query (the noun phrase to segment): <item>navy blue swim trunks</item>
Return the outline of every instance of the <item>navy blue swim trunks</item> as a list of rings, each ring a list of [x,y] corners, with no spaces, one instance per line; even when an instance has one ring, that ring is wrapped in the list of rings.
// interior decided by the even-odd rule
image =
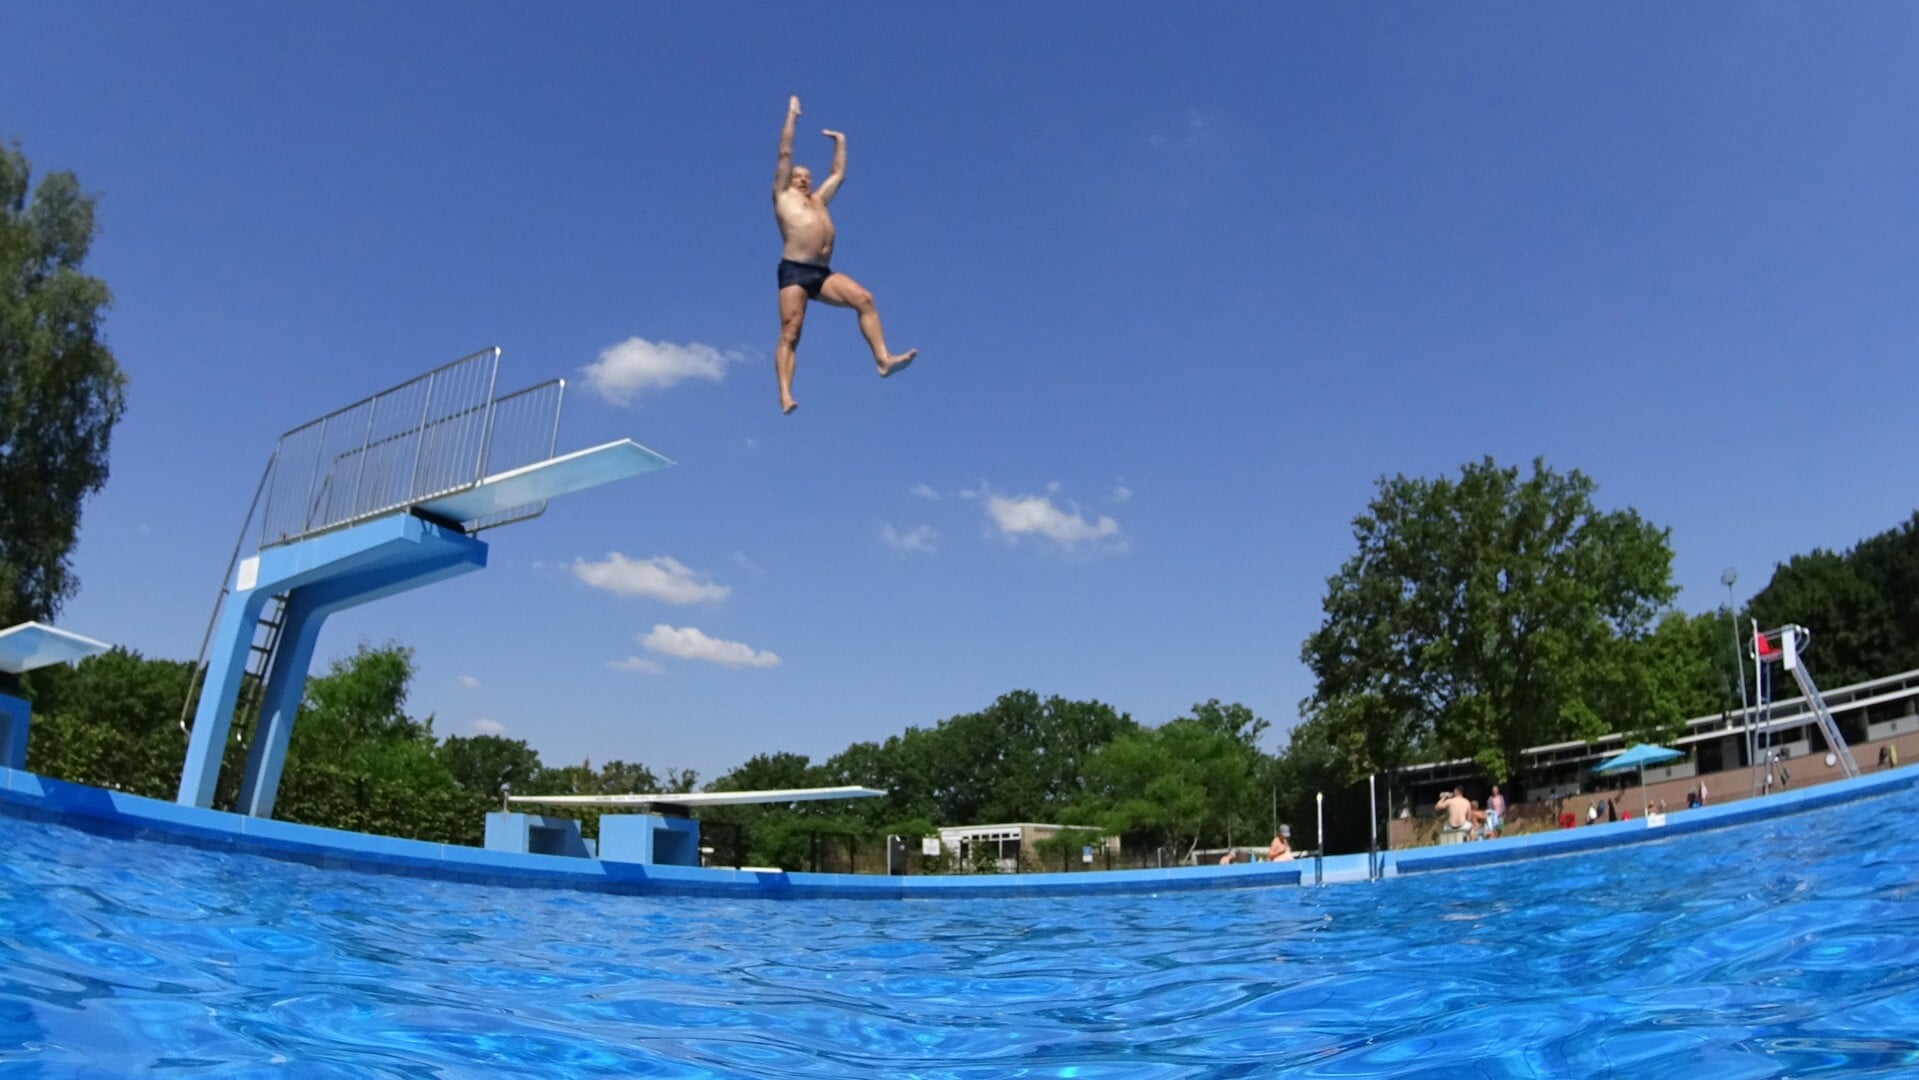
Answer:
[[[782,259],[778,269],[778,279],[780,288],[796,285],[802,287],[810,299],[818,299],[823,283],[833,272],[829,267],[821,265]]]

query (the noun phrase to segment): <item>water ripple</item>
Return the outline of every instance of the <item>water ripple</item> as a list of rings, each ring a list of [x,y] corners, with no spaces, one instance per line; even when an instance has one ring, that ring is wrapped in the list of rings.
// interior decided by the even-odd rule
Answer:
[[[1912,792],[1789,819],[1571,858],[1317,890],[1285,888],[1168,896],[884,902],[683,900],[493,888],[342,871],[84,834],[52,824],[0,819],[0,1073],[84,1078],[153,1072],[231,1076],[1118,1077],[1263,1075],[1493,1077],[1687,1075],[1726,1077],[1905,1074],[1919,1070],[1919,849],[1906,826],[1919,798]]]

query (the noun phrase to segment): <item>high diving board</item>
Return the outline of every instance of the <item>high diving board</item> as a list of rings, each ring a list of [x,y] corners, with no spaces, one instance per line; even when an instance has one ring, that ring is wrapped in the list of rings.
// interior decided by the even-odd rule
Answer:
[[[507,802],[573,806],[604,806],[669,805],[682,807],[769,804],[840,799],[883,797],[886,791],[858,786],[784,789],[738,792],[692,792],[645,794],[581,795],[508,795]]]
[[[0,631],[0,672],[18,674],[59,663],[70,663],[107,651],[110,645],[80,635],[35,622],[28,622]]]
[[[416,505],[418,510],[443,520],[467,524],[495,514],[654,471],[673,464],[672,460],[631,440],[617,440],[491,475],[464,490]]]

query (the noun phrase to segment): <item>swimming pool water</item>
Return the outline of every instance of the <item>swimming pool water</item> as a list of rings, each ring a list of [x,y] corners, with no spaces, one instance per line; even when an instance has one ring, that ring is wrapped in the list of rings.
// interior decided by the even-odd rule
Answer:
[[[1919,795],[1910,791],[1766,822],[1585,855],[1362,884],[1132,897],[911,901],[742,901],[652,898],[482,886],[332,869],[160,843],[107,838],[0,815],[0,1076],[120,1077],[139,1072],[186,1076],[1132,1077],[1245,1075],[1495,1077],[1898,1075],[1919,1069]]]

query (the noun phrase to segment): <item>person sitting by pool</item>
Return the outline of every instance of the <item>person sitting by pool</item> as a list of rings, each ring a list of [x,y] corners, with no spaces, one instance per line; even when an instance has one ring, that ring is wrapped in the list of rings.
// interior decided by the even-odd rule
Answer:
[[[1218,859],[1218,865],[1224,866],[1234,864],[1236,857],[1236,851],[1229,849]]]
[[[1294,856],[1289,844],[1286,832],[1283,828],[1280,833],[1276,833],[1267,851],[1267,859],[1273,862],[1288,861],[1292,860]]]
[[[1457,787],[1450,792],[1443,792],[1435,806],[1436,813],[1442,813],[1447,816],[1440,829],[1440,844],[1452,844],[1464,842],[1472,827],[1474,809],[1463,793],[1463,788]]]

